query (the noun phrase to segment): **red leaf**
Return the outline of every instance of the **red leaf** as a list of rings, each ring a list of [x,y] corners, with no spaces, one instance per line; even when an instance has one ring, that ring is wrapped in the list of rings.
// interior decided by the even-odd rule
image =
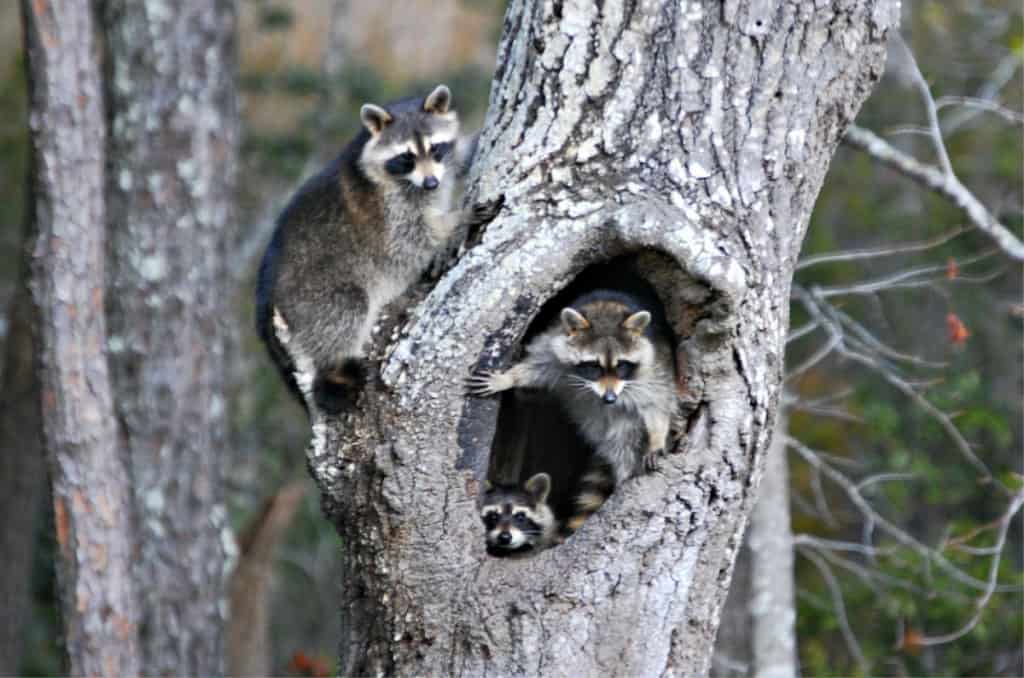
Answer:
[[[948,332],[950,342],[955,345],[963,345],[971,335],[970,331],[966,327],[956,314],[950,312],[946,318]]]

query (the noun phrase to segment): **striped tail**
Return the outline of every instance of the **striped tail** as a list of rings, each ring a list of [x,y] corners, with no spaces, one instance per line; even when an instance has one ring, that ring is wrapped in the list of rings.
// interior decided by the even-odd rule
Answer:
[[[575,506],[573,514],[565,523],[565,530],[567,534],[572,534],[592,515],[598,511],[615,489],[614,473],[610,465],[594,456],[591,461],[586,473],[580,478],[574,502]]]

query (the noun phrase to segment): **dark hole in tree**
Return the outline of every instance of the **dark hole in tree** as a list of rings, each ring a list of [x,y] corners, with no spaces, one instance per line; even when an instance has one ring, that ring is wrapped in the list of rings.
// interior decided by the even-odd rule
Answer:
[[[575,499],[581,488],[581,479],[590,467],[593,449],[582,437],[562,404],[554,394],[545,390],[516,389],[502,393],[486,478],[493,484],[501,486],[521,485],[537,473],[545,472],[552,478],[548,503],[563,526],[576,512]],[[567,286],[544,304],[534,317],[515,354],[503,362],[506,369],[523,357],[525,348],[533,338],[558,321],[561,310],[583,295],[598,289],[625,292],[641,299],[645,308],[666,328],[675,347],[678,339],[666,319],[665,307],[654,286],[648,281],[644,267],[658,254],[647,253],[645,260],[639,255],[622,256],[587,267]]]

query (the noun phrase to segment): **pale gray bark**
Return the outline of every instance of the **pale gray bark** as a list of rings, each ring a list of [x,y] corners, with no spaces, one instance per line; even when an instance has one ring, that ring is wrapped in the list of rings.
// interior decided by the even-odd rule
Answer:
[[[798,675],[795,626],[796,615],[795,596],[794,548],[789,506],[789,488],[785,413],[780,411],[777,416],[775,434],[765,462],[765,470],[747,536],[751,563],[749,608],[752,630],[752,675],[761,678],[791,678]]]
[[[793,532],[790,523],[786,415],[780,407],[757,498],[744,539],[744,547],[737,559],[715,646],[713,676],[757,676],[763,678],[785,678],[799,675],[795,629],[796,612]]]
[[[234,54],[235,8],[228,0],[188,0],[174,3],[173,11],[162,3],[108,0],[104,4],[110,134],[107,190],[110,237],[108,280],[109,349],[112,378],[118,394],[116,406],[131,464],[140,547],[134,571],[142,606],[141,638],[146,672],[168,675],[209,675],[223,672],[226,578],[231,540],[223,493],[226,459],[226,401],[225,354],[231,332],[227,294],[226,244],[232,227],[237,140]]]
[[[357,414],[342,421],[314,417],[309,463],[346,545],[341,674],[690,675],[706,673],[736,550],[758,483],[778,400],[791,275],[810,212],[835,146],[883,68],[885,36],[898,19],[898,2],[857,0],[824,4],[736,0],[720,4],[641,2],[579,3],[514,0],[507,11],[491,104],[475,169],[477,199],[504,193],[507,207],[474,246],[417,307],[380,363],[381,382],[370,385]],[[678,352],[689,415],[688,437],[657,473],[628,483],[569,541],[532,559],[509,562],[486,558],[476,511],[497,409],[496,402],[464,397],[462,380],[476,364],[505,364],[537,309],[591,262],[648,250],[646,269],[665,302],[680,342]]]
[[[104,127],[101,80],[91,6],[78,0],[23,1],[22,9],[27,37],[30,82],[33,189],[33,222],[36,232],[32,266],[32,291],[37,310],[38,353],[44,437],[51,469],[63,617],[70,674],[78,675],[138,675],[140,670],[137,630],[140,617],[133,588],[132,568],[131,483],[119,442],[105,352],[104,283]]]

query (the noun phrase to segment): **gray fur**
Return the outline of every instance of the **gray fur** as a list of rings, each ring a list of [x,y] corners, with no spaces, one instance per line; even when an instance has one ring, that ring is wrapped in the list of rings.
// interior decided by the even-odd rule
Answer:
[[[483,218],[480,207],[466,214],[453,209],[459,123],[456,113],[449,109],[450,91],[441,85],[424,100],[406,100],[384,107],[365,104],[360,115],[366,129],[322,172],[305,183],[279,218],[277,229],[263,261],[257,293],[257,313],[261,333],[294,391],[299,391],[294,376],[295,355],[310,359],[318,380],[334,376],[345,382],[344,366],[359,362],[381,309],[415,282],[445,245],[463,218]],[[278,313],[290,332],[293,356],[284,356],[269,319]],[[397,176],[388,170],[387,162],[408,151],[413,157],[410,170]],[[444,143],[453,147],[442,159],[432,156],[432,147]],[[433,191],[423,182],[436,182]]]
[[[489,395],[513,388],[541,388],[553,391],[565,404],[570,416],[587,442],[593,446],[597,455],[609,464],[616,485],[641,472],[652,469],[657,456],[665,450],[671,422],[677,409],[677,396],[671,346],[668,339],[656,333],[642,333],[651,319],[649,314],[631,313],[621,303],[593,300],[578,308],[566,308],[551,326],[528,344],[525,358],[507,371],[481,372],[470,378],[469,387],[473,394]],[[635,373],[627,380],[609,379],[604,384],[578,376],[574,371],[577,364],[589,361],[605,362],[627,360],[636,364]],[[612,404],[606,403],[601,396],[610,389],[615,389],[616,401]]]

